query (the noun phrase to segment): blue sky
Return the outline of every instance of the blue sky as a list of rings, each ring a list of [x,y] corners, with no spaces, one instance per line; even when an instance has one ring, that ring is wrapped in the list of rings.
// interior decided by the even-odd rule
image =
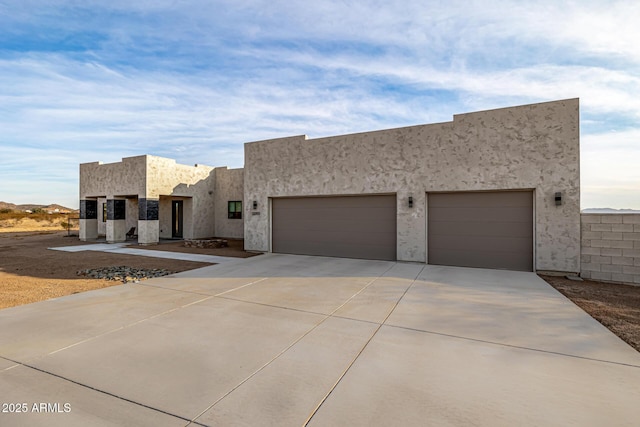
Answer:
[[[243,167],[243,142],[300,134],[316,137],[452,120],[454,114],[576,97],[581,100],[581,163],[582,207],[640,208],[640,28],[640,1],[394,1],[278,1],[122,0],[98,1],[0,0],[0,201],[78,206],[78,163],[98,161],[113,162],[127,156],[150,154],[175,158],[179,163]]]

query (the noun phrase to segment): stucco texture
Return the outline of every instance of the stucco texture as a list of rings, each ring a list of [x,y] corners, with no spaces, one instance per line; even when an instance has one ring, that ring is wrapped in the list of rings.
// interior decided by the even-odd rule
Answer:
[[[449,122],[314,139],[299,136],[254,142],[245,144],[244,197],[245,203],[245,249],[268,252],[270,239],[269,200],[276,197],[327,195],[382,194],[395,193],[397,197],[397,255],[399,260],[425,262],[427,258],[426,214],[427,194],[431,192],[516,190],[533,190],[535,199],[534,265],[536,270],[578,272],[580,267],[579,99],[564,100],[457,115]],[[258,203],[260,215],[251,215],[249,203],[255,199]],[[555,206],[554,197],[555,192],[563,192],[563,204]],[[409,196],[413,197],[415,207],[409,208],[407,202]]]
[[[134,157],[123,158],[121,162],[103,164],[99,162],[80,164],[80,199],[94,198],[102,196],[111,199],[115,196],[136,195],[146,194],[146,164],[147,156],[136,156]]]
[[[244,169],[228,169],[225,167],[219,167],[215,169],[215,236],[223,238],[242,238],[244,233],[244,211],[243,218],[228,218],[228,201],[243,201],[244,190],[243,181]],[[243,203],[243,211],[245,207]]]
[[[183,200],[184,230],[184,238],[210,237],[214,235],[214,201],[213,190],[215,181],[214,168],[203,165],[192,166],[177,164],[175,160],[153,156],[148,156],[147,170],[146,197],[153,199],[160,199],[160,237],[171,237],[171,230],[169,226],[171,221],[171,199]]]
[[[158,237],[171,237],[171,199],[184,200],[184,238],[209,237],[215,234],[214,199],[213,192],[215,181],[214,168],[203,165],[192,166],[177,164],[175,160],[155,156],[145,155],[125,158],[120,162],[107,164],[96,162],[80,164],[80,199],[98,199],[98,220],[85,220],[81,227],[87,228],[87,221],[98,221],[96,229],[98,233],[105,233],[109,241],[119,241],[124,239],[124,234],[132,227],[136,227],[142,243],[157,242]],[[126,220],[117,227],[108,220],[102,224],[102,205],[106,199],[126,198]],[[159,219],[151,222],[139,221],[138,203],[140,199],[160,200]]]

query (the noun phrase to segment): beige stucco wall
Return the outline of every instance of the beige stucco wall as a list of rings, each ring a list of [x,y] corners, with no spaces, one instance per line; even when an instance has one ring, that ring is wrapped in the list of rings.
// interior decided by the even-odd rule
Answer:
[[[98,233],[105,234],[108,226],[102,222],[102,204],[105,200],[120,197],[127,197],[125,226],[127,231],[132,227],[138,227],[138,202],[140,198],[161,199],[159,213],[160,218],[159,227],[162,231],[158,233],[163,237],[171,236],[170,222],[171,218],[171,198],[184,200],[184,238],[208,237],[214,235],[215,226],[214,209],[214,193],[215,181],[214,168],[203,165],[192,166],[177,164],[175,160],[148,155],[123,158],[121,162],[106,164],[98,162],[80,164],[80,199],[98,199]]]
[[[244,222],[245,212],[243,212],[243,219],[228,219],[228,201],[243,201],[244,185],[243,186],[244,174],[243,169],[229,169],[225,167],[217,167],[215,171],[215,236],[223,238],[242,238],[244,233]]]
[[[581,214],[582,232],[582,245],[581,274],[582,278],[622,283],[640,285],[640,214]]]
[[[136,195],[145,194],[146,180],[146,158],[149,156],[136,156],[134,157],[123,158],[121,162],[104,164],[97,162],[80,164],[80,199],[85,199],[99,197],[105,197],[111,199],[117,196]]]
[[[184,238],[193,238],[210,237],[214,235],[215,226],[214,203],[215,176],[213,167],[198,164],[194,166],[177,164],[176,160],[153,156],[148,156],[146,189],[147,198],[157,199],[161,196],[172,196],[176,199],[184,200],[183,210],[184,220]],[[170,199],[161,198],[160,207],[160,223],[161,237],[171,237],[170,223],[171,219],[171,206]]]
[[[535,193],[535,269],[540,270],[578,272],[580,268],[579,157],[579,99],[566,100],[456,115],[452,122],[425,125],[308,140],[304,135],[245,144],[244,201],[258,200],[260,215],[251,215],[249,202],[245,202],[245,248],[249,250],[269,251],[269,198],[288,196],[396,193],[398,202],[397,234],[397,255],[399,260],[425,262],[427,258],[426,231],[426,196],[428,192],[533,189]],[[555,207],[553,194],[558,191],[563,192],[564,205]],[[408,196],[414,197],[414,209],[407,206]]]

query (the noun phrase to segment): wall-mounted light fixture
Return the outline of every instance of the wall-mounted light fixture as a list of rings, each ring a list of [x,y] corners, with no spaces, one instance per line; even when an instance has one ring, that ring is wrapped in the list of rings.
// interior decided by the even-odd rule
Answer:
[[[413,208],[413,198],[414,197],[410,196],[408,198],[408,206],[409,208]]]
[[[253,210],[257,210],[258,206],[258,202],[254,200],[252,206],[253,206]]]
[[[562,204],[562,193],[560,192],[556,192],[554,196],[555,204],[557,206],[563,205]]]

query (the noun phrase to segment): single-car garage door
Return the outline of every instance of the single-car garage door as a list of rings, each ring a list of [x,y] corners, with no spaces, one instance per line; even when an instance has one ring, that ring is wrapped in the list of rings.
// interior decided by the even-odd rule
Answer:
[[[428,263],[431,264],[529,271],[533,271],[533,193],[529,191],[505,191],[503,192],[437,193],[428,193]]]
[[[298,254],[386,260],[396,260],[396,195],[370,195],[364,196],[278,198],[272,199],[272,251],[278,253]]]

